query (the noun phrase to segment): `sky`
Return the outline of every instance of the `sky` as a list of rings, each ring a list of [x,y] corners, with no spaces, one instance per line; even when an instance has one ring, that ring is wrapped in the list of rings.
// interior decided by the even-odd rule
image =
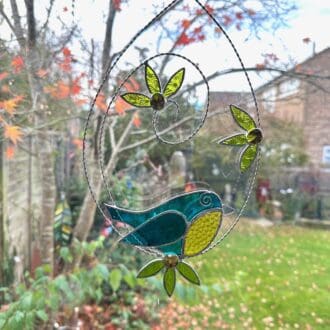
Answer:
[[[281,63],[299,63],[312,55],[314,41],[316,53],[330,46],[330,0],[296,0],[298,10],[287,20],[287,25],[279,29],[275,33],[269,32],[262,32],[258,38],[253,37],[247,40],[248,31],[229,30],[229,33],[243,60],[245,66],[252,66],[263,61],[262,53],[275,53],[279,58]],[[140,28],[153,17],[151,8],[152,4],[169,3],[171,0],[129,0],[129,6],[125,6],[116,19],[116,26],[114,36],[114,41],[117,50],[121,49]],[[81,28],[86,40],[93,39],[102,43],[104,34],[108,0],[85,0],[81,1],[75,0],[75,20]],[[237,59],[233,57],[233,53],[229,46],[219,50],[219,45],[211,40],[191,46],[191,52],[207,62],[206,74],[229,67],[237,67]],[[247,89],[247,84],[241,84],[242,76],[231,75],[223,79],[218,79],[210,84],[211,90],[234,90],[238,91]],[[61,19],[67,22],[71,21],[71,0],[56,0],[54,11],[60,15]],[[251,74],[251,79],[255,88],[272,78],[268,75],[259,76]],[[37,18],[46,15],[43,8],[38,0],[35,5]],[[77,43],[72,50],[78,56],[82,53]],[[54,29],[61,29],[60,24],[55,21],[51,24]],[[302,39],[308,37],[313,41],[308,44],[303,43]],[[69,11],[63,13],[63,7],[67,7]]]
[[[290,18],[287,22],[287,26],[281,28],[274,34],[270,32],[262,32],[259,38],[251,38],[245,42],[248,31],[230,31],[230,35],[239,51],[245,66],[252,66],[263,61],[262,54],[269,53],[275,53],[283,63],[300,62],[311,56],[313,51],[313,43],[315,43],[315,49],[317,53],[330,45],[330,0],[297,0],[296,2],[298,9]],[[116,44],[122,47],[132,35],[150,19],[152,18],[150,10],[146,9],[154,3],[159,3],[159,1],[130,0],[130,6],[121,12],[117,21],[119,28],[116,29],[115,38]],[[76,14],[79,18],[86,34],[101,41],[103,37],[104,25],[103,20],[99,17],[94,19],[90,16],[93,11],[86,0],[83,6],[81,1]],[[210,85],[212,90],[246,90],[246,84],[240,84],[241,76],[237,77],[233,76],[226,76],[226,79],[219,79]],[[191,50],[194,54],[200,52],[204,54],[215,54],[219,53],[218,45],[211,40],[200,44],[193,45]],[[251,75],[251,79],[256,88],[270,79],[269,75],[260,77]],[[208,62],[208,73],[211,73],[219,69],[219,62],[211,57],[213,59]],[[302,39],[307,37],[311,38],[312,42],[308,44],[304,43]],[[232,66],[237,66],[236,58],[232,65],[230,61],[225,65]],[[104,4],[104,1],[95,1],[96,6]],[[232,53],[228,49],[229,54],[225,55],[226,59],[232,57]],[[164,1],[166,4],[170,1]]]

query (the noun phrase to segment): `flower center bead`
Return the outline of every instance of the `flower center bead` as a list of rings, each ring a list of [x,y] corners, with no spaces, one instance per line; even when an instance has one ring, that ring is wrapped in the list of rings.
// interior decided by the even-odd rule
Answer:
[[[259,128],[255,128],[248,132],[247,136],[247,140],[249,144],[257,144],[261,142],[263,138],[263,136],[262,132]]]
[[[164,259],[165,265],[167,268],[171,268],[176,267],[179,261],[179,259],[177,255],[173,254],[169,254],[167,255],[166,255]]]
[[[165,104],[165,100],[164,96],[160,93],[156,93],[152,95],[151,101],[151,105],[154,110],[162,110],[164,108]]]

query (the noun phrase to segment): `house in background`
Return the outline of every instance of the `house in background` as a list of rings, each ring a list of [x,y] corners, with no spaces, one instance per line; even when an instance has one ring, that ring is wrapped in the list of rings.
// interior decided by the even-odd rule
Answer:
[[[330,48],[326,48],[295,67],[295,73],[290,71],[279,76],[256,90],[256,94],[259,101],[262,114],[266,121],[269,116],[299,125],[303,131],[305,144],[306,152],[309,157],[309,163],[314,169],[324,173],[330,173],[330,135],[329,131],[330,125]],[[313,77],[304,76],[304,74],[313,75]],[[328,188],[330,193],[330,185]]]
[[[257,99],[259,100],[261,112],[265,123],[270,118],[276,118],[286,122],[292,123],[302,130],[305,152],[308,157],[308,163],[302,168],[297,168],[287,169],[295,180],[296,188],[301,191],[311,195],[315,199],[314,211],[308,212],[310,217],[330,219],[330,98],[330,48],[326,48],[295,67],[295,73],[289,71],[279,76],[256,90]]]
[[[326,48],[298,65],[292,70],[284,73],[255,90],[260,110],[263,126],[267,129],[272,120],[276,119],[293,124],[300,128],[303,136],[305,153],[308,157],[308,163],[303,167],[287,168],[283,169],[283,174],[289,181],[294,182],[296,189],[311,195],[316,202],[318,209],[310,217],[330,218],[330,48]],[[254,106],[249,93],[229,92],[220,91],[210,93],[211,106],[210,112],[228,108],[228,104],[236,104],[248,109]],[[272,183],[273,188],[277,189],[276,183]],[[210,125],[216,125],[216,121]]]

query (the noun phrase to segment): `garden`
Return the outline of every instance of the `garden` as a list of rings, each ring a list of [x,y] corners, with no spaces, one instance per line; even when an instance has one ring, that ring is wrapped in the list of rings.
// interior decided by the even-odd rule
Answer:
[[[237,48],[252,45],[264,31],[279,32],[298,10],[296,2],[283,0],[191,1],[179,0],[138,4],[130,0],[94,0],[0,1],[0,330],[41,329],[119,329],[329,329],[330,283],[330,231],[315,227],[325,228],[330,213],[329,193],[320,173],[327,173],[326,164],[316,169],[306,148],[307,128],[272,114],[273,95],[253,88],[249,76],[256,85],[267,86],[267,81],[290,77],[299,80],[302,86],[317,88],[309,94],[324,93],[324,88],[317,83],[329,78],[294,64],[271,53],[262,53],[245,67]],[[220,51],[222,62],[211,60],[208,54]],[[313,226],[302,228],[300,219]],[[303,42],[308,48],[311,41],[305,38]],[[284,99],[289,108],[291,99]]]

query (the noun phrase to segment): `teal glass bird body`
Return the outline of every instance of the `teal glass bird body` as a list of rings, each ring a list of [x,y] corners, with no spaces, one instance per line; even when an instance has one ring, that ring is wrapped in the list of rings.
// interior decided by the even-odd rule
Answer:
[[[217,214],[214,220],[218,222],[212,226],[216,229],[212,236],[215,236],[221,224],[222,207],[222,203],[219,196],[214,192],[206,190],[199,190],[193,192],[181,194],[170,199],[154,207],[140,211],[133,211],[125,209],[112,205],[106,205],[107,209],[112,220],[124,223],[132,227],[132,231],[122,239],[123,242],[137,246],[144,247],[153,247],[165,254],[174,254],[180,257],[184,256],[184,243],[190,227],[200,219],[205,219],[210,214]],[[201,231],[195,230],[194,236],[200,234],[204,234]],[[208,222],[205,226],[209,226]]]

